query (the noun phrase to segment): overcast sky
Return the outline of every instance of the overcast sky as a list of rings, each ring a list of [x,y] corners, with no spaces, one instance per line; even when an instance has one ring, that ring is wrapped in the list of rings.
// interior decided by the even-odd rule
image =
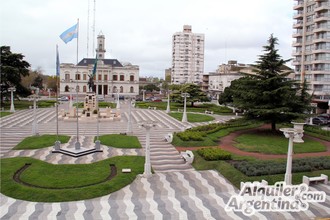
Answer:
[[[106,39],[106,58],[115,58],[123,62],[128,62],[140,66],[140,76],[151,76],[164,77],[164,69],[171,67],[172,35],[176,32],[181,32],[184,24],[191,25],[193,33],[205,33],[205,58],[204,72],[216,71],[218,65],[229,60],[236,60],[240,63],[254,63],[262,52],[262,46],[267,45],[267,40],[272,32],[279,41],[278,49],[281,56],[285,59],[291,58],[292,47],[293,1],[288,0],[151,0],[96,0],[95,29],[95,37],[102,31]],[[15,53],[22,53],[30,64],[33,70],[40,67],[46,75],[55,75],[56,43],[59,47],[60,57],[60,63],[76,63],[76,39],[66,44],[58,37],[61,33],[76,23],[79,17],[79,60],[87,57],[87,36],[89,36],[89,48],[88,57],[93,58],[93,36],[93,18],[94,0],[10,0],[1,2],[0,15],[1,28],[0,39],[1,45],[11,46],[11,51]],[[88,10],[89,12],[89,35],[88,34]]]

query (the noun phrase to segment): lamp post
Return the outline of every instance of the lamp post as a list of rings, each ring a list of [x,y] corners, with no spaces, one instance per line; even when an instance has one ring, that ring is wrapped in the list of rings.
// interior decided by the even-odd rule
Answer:
[[[39,135],[38,128],[36,113],[36,99],[38,95],[39,91],[39,88],[33,87],[31,87],[32,90],[34,94],[33,97],[34,97],[33,110],[33,117],[32,130],[32,134],[35,135]]]
[[[79,111],[78,104],[78,94],[79,90],[78,81],[76,83],[76,118],[77,130],[77,134],[76,134],[77,136],[75,145],[75,149],[78,150],[80,149],[81,145],[79,141],[79,126],[78,109]]]
[[[299,131],[295,129],[291,128],[281,128],[280,131],[282,131],[287,139],[288,137],[289,139],[288,149],[287,158],[287,163],[286,168],[285,179],[284,180],[287,185],[291,185],[292,183],[292,165],[293,147],[293,140],[295,136],[295,135],[299,135]]]
[[[144,89],[140,90],[143,92],[143,101],[145,101],[145,94],[146,90]]]
[[[182,120],[182,122],[187,122],[187,118],[186,107],[186,98],[191,96],[190,95],[189,93],[183,93],[182,92],[181,97],[184,97],[184,110]]]
[[[132,117],[131,113],[132,101],[132,97],[129,97],[129,115],[128,120],[127,133],[130,134],[132,133]]]
[[[7,89],[9,90],[8,91],[12,92],[11,93],[11,103],[10,112],[15,112],[14,104],[14,100],[13,93],[14,91],[15,93],[16,89],[15,87],[11,87]]]
[[[145,128],[146,130],[146,138],[145,153],[145,157],[144,174],[143,172],[144,177],[148,177],[152,175],[151,170],[150,153],[150,129],[156,126],[156,122],[152,121],[145,121],[141,123],[141,126]]]
[[[168,90],[168,95],[167,106],[166,113],[170,113],[170,94],[171,90]]]
[[[72,95],[72,91],[74,91],[74,87],[70,87],[70,94],[69,99],[70,97],[69,105],[69,109],[71,109],[73,105],[72,99],[73,97]]]
[[[118,88],[116,89],[117,93],[117,102],[116,109],[120,109],[120,105],[119,96],[119,89]]]

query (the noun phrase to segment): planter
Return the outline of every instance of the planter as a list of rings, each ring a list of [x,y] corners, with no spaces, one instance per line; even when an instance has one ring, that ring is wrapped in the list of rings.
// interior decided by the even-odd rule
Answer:
[[[306,123],[294,122],[290,122],[294,125],[294,129],[298,131],[299,131],[294,137],[293,142],[296,143],[304,143],[304,140],[302,139],[304,130],[303,129],[303,128],[305,124]]]

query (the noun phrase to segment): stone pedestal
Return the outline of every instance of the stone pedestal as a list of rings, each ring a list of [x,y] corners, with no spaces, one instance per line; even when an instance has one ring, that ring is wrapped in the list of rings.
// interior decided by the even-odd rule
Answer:
[[[87,92],[84,101],[84,113],[86,117],[90,117],[94,114],[95,110],[98,111],[98,103],[96,95],[94,92]]]
[[[294,125],[294,129],[297,131],[298,131],[299,134],[295,135],[293,141],[295,143],[304,143],[304,140],[302,139],[304,130],[303,129],[303,125],[304,127],[305,123],[294,122],[290,122]]]

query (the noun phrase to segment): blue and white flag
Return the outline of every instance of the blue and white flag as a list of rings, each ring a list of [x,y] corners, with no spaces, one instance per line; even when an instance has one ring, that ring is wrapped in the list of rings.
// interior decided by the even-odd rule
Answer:
[[[60,38],[66,43],[70,42],[72,39],[77,38],[78,38],[78,23],[76,24],[65,31],[60,35]]]

